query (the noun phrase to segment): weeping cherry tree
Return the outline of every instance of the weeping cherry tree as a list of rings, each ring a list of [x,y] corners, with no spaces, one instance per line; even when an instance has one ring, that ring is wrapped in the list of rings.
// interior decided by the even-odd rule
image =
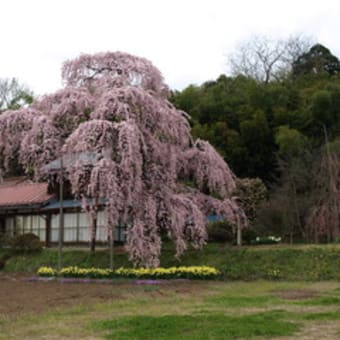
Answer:
[[[0,116],[0,163],[3,173],[9,173],[14,163],[37,180],[44,178],[44,165],[64,155],[96,155],[89,164],[86,157],[74,157],[75,161],[66,163],[65,175],[70,183],[74,197],[81,199],[83,208],[91,218],[91,240],[95,243],[97,209],[104,209],[109,230],[118,225],[127,225],[127,238],[126,247],[133,264],[151,267],[159,265],[163,234],[174,240],[177,258],[186,250],[189,244],[199,249],[207,242],[206,217],[209,213],[221,215],[236,226],[246,227],[247,219],[243,211],[231,195],[235,188],[236,177],[214,148],[206,141],[193,139],[190,133],[189,117],[186,113],[178,110],[168,101],[169,91],[159,71],[148,60],[119,52],[90,55],[82,55],[76,59],[63,63],[62,76],[65,86],[58,92],[38,98],[30,107],[5,113]]]

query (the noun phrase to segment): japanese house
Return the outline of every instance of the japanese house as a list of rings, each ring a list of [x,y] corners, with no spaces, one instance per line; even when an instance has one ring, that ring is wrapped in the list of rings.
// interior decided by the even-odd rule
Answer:
[[[22,177],[6,179],[0,183],[0,232],[12,236],[25,233],[31,233],[35,234],[47,245],[58,242],[59,236],[59,221],[60,201],[57,194],[50,187],[48,183],[35,183]],[[81,210],[81,202],[67,197],[63,200],[64,222],[64,242],[69,244],[86,243],[90,241],[90,222],[86,213]],[[105,221],[105,215],[104,211],[99,211],[98,214],[96,238],[98,242],[106,242],[108,233]],[[115,227],[114,241],[125,242],[125,229],[122,227]]]

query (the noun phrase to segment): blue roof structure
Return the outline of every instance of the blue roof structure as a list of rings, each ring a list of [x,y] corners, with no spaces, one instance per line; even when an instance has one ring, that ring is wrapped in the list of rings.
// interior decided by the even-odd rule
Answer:
[[[64,200],[63,203],[63,208],[79,208],[82,206],[81,201],[77,200]],[[50,202],[41,210],[56,210],[60,209],[60,201],[56,200]]]
[[[207,217],[207,221],[210,222],[224,221],[226,219],[223,216],[219,215],[208,215]]]
[[[63,208],[81,208],[82,206],[82,202],[79,200],[72,199],[70,200],[63,200]],[[58,200],[52,200],[54,201],[50,201],[42,210],[46,211],[49,210],[59,210],[60,208],[60,201]],[[105,205],[107,201],[107,200],[102,198],[98,200],[100,205]],[[88,200],[89,204],[91,201],[92,200]]]

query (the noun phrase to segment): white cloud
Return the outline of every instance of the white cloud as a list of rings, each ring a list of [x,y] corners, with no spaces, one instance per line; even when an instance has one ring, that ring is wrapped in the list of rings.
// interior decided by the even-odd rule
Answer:
[[[191,83],[200,83],[206,80],[213,79],[225,71],[226,54],[232,51],[238,41],[254,34],[270,34],[276,36],[287,36],[293,33],[301,33],[314,36],[335,53],[340,52],[337,43],[337,33],[340,27],[340,3],[331,0],[315,1],[286,0],[285,2],[241,0],[237,1],[209,0],[162,0],[82,0],[49,0],[12,0],[2,2],[2,16],[0,24],[2,46],[0,56],[0,77],[16,77],[40,94],[53,91],[61,87],[60,70],[63,61],[75,57],[81,53],[121,50],[148,58],[162,71],[167,82],[173,88],[182,88]]]

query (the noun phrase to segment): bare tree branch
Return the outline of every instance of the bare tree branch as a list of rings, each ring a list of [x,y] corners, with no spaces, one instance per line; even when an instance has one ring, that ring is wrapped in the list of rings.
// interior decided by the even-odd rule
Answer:
[[[273,80],[277,80],[288,75],[291,70],[291,66],[295,60],[312,46],[313,39],[304,36],[299,35],[295,36],[291,36],[286,39],[280,39],[276,40],[266,36],[254,36],[247,40],[240,43],[236,51],[228,56],[228,62],[232,75],[244,75],[253,78],[259,82],[267,83]]]

